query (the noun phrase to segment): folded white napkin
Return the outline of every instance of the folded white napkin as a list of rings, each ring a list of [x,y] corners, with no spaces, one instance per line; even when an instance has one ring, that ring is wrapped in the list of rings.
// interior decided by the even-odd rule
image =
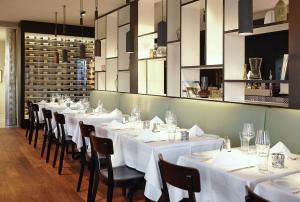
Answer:
[[[124,127],[122,123],[121,123],[116,120],[111,121],[107,126],[109,129],[122,129]]]
[[[102,113],[103,111],[103,107],[98,106],[97,108],[93,110],[93,112],[98,113]]]
[[[75,113],[75,111],[71,109],[69,107],[65,109],[60,113],[65,114]]]
[[[122,112],[118,109],[114,109],[113,111],[109,113],[111,116],[118,117],[122,117]]]
[[[79,101],[75,104],[76,108],[77,108],[81,110],[84,109],[84,106],[82,102],[80,101]]]
[[[227,170],[236,169],[251,166],[256,166],[257,162],[256,156],[254,155],[246,155],[239,151],[235,151],[229,152],[223,150],[218,154],[213,162],[213,165],[219,167],[221,167]]]
[[[41,100],[38,104],[46,104],[47,102],[45,100]]]
[[[157,116],[155,116],[150,122],[150,124],[159,123],[160,124],[164,124],[164,122]]]
[[[199,136],[204,135],[204,131],[197,125],[195,125],[190,129],[188,130],[189,134],[190,135]]]
[[[168,137],[159,133],[154,133],[148,130],[143,130],[137,137],[136,139],[143,142],[150,142],[163,141],[168,140]]]
[[[283,143],[280,141],[270,149],[270,153],[272,154],[273,153],[281,153],[285,155],[285,158],[287,158],[291,157],[291,153],[287,146]]]

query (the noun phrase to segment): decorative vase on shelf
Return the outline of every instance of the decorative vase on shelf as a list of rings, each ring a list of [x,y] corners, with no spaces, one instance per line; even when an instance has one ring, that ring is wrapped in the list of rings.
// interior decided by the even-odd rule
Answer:
[[[246,80],[247,80],[247,64],[244,64],[243,69],[244,67],[243,78],[241,79]]]
[[[276,22],[285,21],[287,20],[287,5],[283,0],[279,0],[276,5],[275,8],[275,18]]]
[[[251,69],[250,79],[257,80],[261,80],[261,70],[260,72],[262,62],[262,58],[249,58],[250,69]]]

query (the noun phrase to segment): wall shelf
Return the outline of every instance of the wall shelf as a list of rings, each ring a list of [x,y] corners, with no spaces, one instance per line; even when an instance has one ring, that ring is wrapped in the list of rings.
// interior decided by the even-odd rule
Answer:
[[[284,83],[289,83],[289,81],[287,80],[224,80],[224,82],[229,82],[244,83],[279,83],[277,84]]]
[[[166,56],[162,57],[158,57],[152,58],[144,58],[138,59],[139,61],[148,60],[166,60]]]
[[[223,68],[223,64],[219,64],[221,65],[207,65],[193,66],[183,66],[180,68],[185,69],[221,69]]]
[[[266,24],[258,25],[254,25],[253,28],[253,35],[258,34],[269,33],[271,29],[275,31],[280,31],[289,29],[288,28],[288,21],[280,21],[282,22],[277,22]],[[239,29],[232,29],[234,30],[230,30],[223,32],[226,34],[238,34]]]

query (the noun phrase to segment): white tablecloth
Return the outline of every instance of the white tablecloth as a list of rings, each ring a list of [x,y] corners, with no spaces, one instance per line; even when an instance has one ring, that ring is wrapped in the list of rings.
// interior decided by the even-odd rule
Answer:
[[[161,183],[159,170],[157,162],[158,162],[158,154],[162,153],[165,160],[175,163],[177,162],[179,156],[189,154],[193,151],[204,151],[213,150],[220,147],[220,143],[224,140],[220,138],[212,138],[207,136],[199,137],[191,137],[189,141],[180,141],[178,140],[174,142],[165,141],[151,142],[146,143],[135,138],[142,132],[142,129],[125,129],[121,130],[108,130],[107,137],[113,140],[114,148],[114,154],[112,157],[112,162],[113,166],[126,165],[145,173],[146,185],[145,191],[144,193],[146,197],[157,202],[161,195]],[[104,136],[101,132],[102,128],[99,127],[96,131],[96,136]]]
[[[66,104],[57,105],[59,104],[57,103],[47,103],[43,104],[39,104],[39,116],[40,120],[43,120],[42,108],[45,108],[52,111],[52,113],[56,112],[65,114],[65,131],[67,135],[72,136],[72,140],[77,144],[77,148],[79,149],[81,148],[83,143],[82,142],[81,134],[79,126],[79,122],[82,121],[86,124],[93,125],[97,126],[103,123],[108,123],[114,120],[121,121],[122,121],[122,115],[118,115],[109,113],[95,114],[88,114],[80,112],[80,110],[68,110],[72,113],[63,113],[63,111],[67,109],[67,108]],[[56,125],[55,120],[53,114],[52,121],[52,128],[56,135]]]
[[[231,172],[224,168],[213,165],[213,162],[218,152],[207,152],[197,155],[187,156],[183,156],[179,158],[178,163],[180,165],[191,167],[198,169],[200,173],[201,185],[201,192],[196,194],[197,201],[224,202],[238,202],[243,201],[246,194],[245,186],[247,185],[254,189],[257,184],[268,180],[273,179],[293,173],[300,171],[300,161],[287,160],[286,162],[287,168],[283,169],[276,169],[269,167],[269,172],[265,173],[262,173],[258,171],[257,167],[250,168],[237,171]],[[178,201],[182,199],[187,194],[181,190],[171,187],[170,192],[171,201]],[[243,154],[237,149],[234,149],[231,151],[240,155],[240,159],[246,159],[244,158],[252,159],[251,155]],[[238,162],[235,158],[231,163],[237,165]],[[256,165],[256,162],[251,162],[255,165]],[[253,154],[254,158],[256,156]]]
[[[298,174],[295,174],[273,180],[268,181],[260,183],[256,186],[254,191],[260,196],[261,196],[266,199],[273,202],[280,202],[284,201],[291,202],[299,202],[300,200],[300,173],[296,173]]]
[[[66,125],[65,125],[68,135],[72,136],[72,141],[76,143],[78,149],[80,150],[80,149],[83,145],[80,129],[79,124],[80,121],[83,121],[84,124],[92,125],[96,126],[100,125],[104,123],[108,123],[114,120],[116,120],[120,122],[122,121],[122,116],[118,116],[112,115],[109,113],[104,113],[99,115],[91,114],[70,114],[65,116],[66,121]]]

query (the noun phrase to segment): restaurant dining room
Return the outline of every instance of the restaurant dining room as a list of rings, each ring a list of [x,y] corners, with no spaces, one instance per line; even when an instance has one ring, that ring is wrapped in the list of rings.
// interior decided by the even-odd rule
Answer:
[[[0,0],[0,202],[143,202],[300,202],[300,0],[25,0]]]

